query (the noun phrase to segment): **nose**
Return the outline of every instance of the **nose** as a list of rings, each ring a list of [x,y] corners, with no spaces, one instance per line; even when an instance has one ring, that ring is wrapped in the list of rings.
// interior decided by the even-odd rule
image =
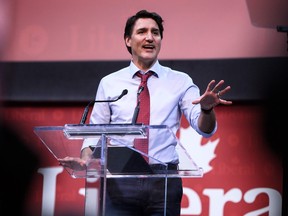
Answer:
[[[152,33],[147,33],[146,36],[146,40],[153,40],[153,38]]]

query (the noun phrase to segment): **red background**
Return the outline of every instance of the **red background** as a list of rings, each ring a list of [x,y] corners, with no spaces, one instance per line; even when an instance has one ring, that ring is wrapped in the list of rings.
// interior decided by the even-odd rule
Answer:
[[[241,201],[234,203],[229,201],[224,207],[224,215],[234,216],[239,215],[243,215],[251,211],[267,207],[271,201],[265,194],[259,195],[253,203],[249,204],[243,200],[244,194],[249,190],[259,188],[269,188],[282,193],[282,169],[281,162],[269,147],[262,130],[264,125],[262,121],[263,117],[261,106],[250,105],[252,106],[235,105],[227,107],[217,107],[216,111],[219,123],[219,128],[217,132],[210,140],[221,138],[215,150],[216,157],[210,163],[213,169],[209,172],[204,174],[204,178],[184,178],[184,187],[192,189],[198,194],[202,206],[201,214],[195,215],[217,215],[215,210],[211,205],[218,200],[211,200],[208,196],[204,195],[204,190],[213,190],[218,189],[223,190],[224,194],[235,188],[239,189],[242,193]],[[78,123],[82,113],[83,107],[44,107],[10,107],[5,110],[5,119],[12,123],[17,122],[17,129],[22,138],[29,143],[29,147],[39,155],[41,160],[38,171],[35,175],[30,192],[27,206],[31,215],[40,215],[43,198],[43,175],[39,174],[39,169],[57,168],[61,168],[56,160],[48,150],[33,132],[34,126],[62,126],[67,123]],[[63,212],[78,215],[84,213],[84,197],[79,194],[79,190],[85,187],[84,179],[74,179],[64,170],[57,175],[56,184],[56,188],[55,207],[52,211],[57,215],[63,215]],[[188,197],[184,194],[182,205],[183,210],[189,206],[193,209],[193,203],[189,203]],[[264,215],[269,215],[268,211],[275,211],[275,207],[270,206]],[[187,127],[187,123],[184,118],[182,125],[183,128]],[[207,142],[207,139],[202,139],[203,146]],[[192,212],[184,215],[193,215]],[[194,140],[190,140],[191,144]]]
[[[1,0],[7,4],[1,6],[4,24],[1,28],[1,61],[20,63],[27,61],[31,63],[39,61],[49,62],[66,61],[109,61],[130,59],[123,40],[123,31],[125,22],[128,16],[143,8],[158,12],[163,16],[165,23],[164,37],[160,59],[206,59],[264,58],[269,57],[287,57],[287,35],[276,31],[276,25],[288,25],[287,0],[249,0],[244,1],[230,0],[147,0],[143,1],[127,0],[116,1],[104,0],[51,0],[47,1],[33,0]],[[221,139],[215,150],[215,158],[209,162],[212,170],[204,174],[204,178],[184,179],[185,190],[191,190],[193,195],[184,195],[182,207],[186,215],[218,216],[222,215],[237,216],[268,207],[264,212],[255,215],[280,215],[281,203],[273,203],[275,197],[270,198],[264,193],[259,195],[252,203],[248,203],[244,197],[250,190],[268,188],[282,194],[282,165],[280,159],[273,152],[262,129],[266,125],[262,122],[266,117],[262,112],[263,105],[239,104],[235,101],[234,105],[227,107],[216,107],[219,129],[211,140]],[[6,106],[1,111],[1,115],[17,132],[33,152],[39,156],[40,163],[34,174],[26,201],[28,215],[82,215],[84,211],[84,197],[78,193],[85,185],[83,179],[73,179],[57,162],[53,156],[33,132],[35,126],[62,126],[67,123],[79,123],[83,110],[83,105],[61,106],[53,104],[28,104],[20,98],[20,102]],[[228,202],[221,208],[222,199],[210,199],[206,193],[223,192],[222,198],[234,189],[240,193],[240,200],[233,202]],[[13,155],[13,145],[11,148],[12,152],[4,152],[8,157],[7,164],[11,166],[11,161],[15,162],[11,168],[22,169],[21,164]],[[248,87],[243,80],[238,79],[243,91]],[[49,179],[52,172],[60,172],[55,179]],[[47,195],[56,194],[53,200],[45,200]],[[39,78],[46,70],[40,67]],[[209,140],[202,139],[203,149]],[[182,128],[187,128],[187,123],[183,119]],[[233,67],[224,70],[233,73]],[[262,77],[255,77],[256,82]],[[191,145],[196,140],[190,139]],[[270,76],[273,80],[273,69]],[[189,203],[192,197],[195,202]],[[52,189],[44,192],[44,188]],[[45,173],[45,177],[40,173]]]

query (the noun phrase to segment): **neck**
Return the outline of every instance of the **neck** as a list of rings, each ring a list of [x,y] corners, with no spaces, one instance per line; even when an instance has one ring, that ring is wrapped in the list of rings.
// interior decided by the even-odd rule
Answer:
[[[141,70],[145,72],[149,70],[154,64],[157,60],[157,59],[152,60],[154,61],[139,61],[139,58],[138,60],[132,59],[132,62]]]

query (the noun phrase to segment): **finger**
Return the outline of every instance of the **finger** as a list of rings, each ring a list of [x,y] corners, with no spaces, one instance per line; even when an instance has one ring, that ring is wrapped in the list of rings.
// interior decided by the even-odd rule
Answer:
[[[232,103],[232,101],[228,101],[223,99],[220,99],[220,103],[224,105],[231,105]]]
[[[212,91],[215,81],[216,80],[211,80],[208,85],[206,89],[206,91]]]
[[[199,104],[201,100],[199,99],[197,99],[193,101],[192,100],[192,104]]]
[[[227,93],[231,88],[232,87],[228,86],[227,86],[225,89],[218,91],[217,95],[218,93],[218,97],[223,95]]]
[[[217,93],[218,93],[221,87],[224,83],[224,80],[220,80],[215,86],[212,91],[212,92]]]

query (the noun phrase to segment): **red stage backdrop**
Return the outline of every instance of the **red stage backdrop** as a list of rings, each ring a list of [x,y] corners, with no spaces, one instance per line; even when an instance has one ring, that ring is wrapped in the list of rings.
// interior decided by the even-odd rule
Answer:
[[[288,25],[287,0],[248,0],[244,1],[218,0],[136,0],[123,0],[119,1],[109,0],[27,0],[12,0],[11,5],[11,23],[7,30],[10,30],[9,43],[5,43],[6,49],[2,60],[9,61],[52,61],[107,60],[125,60],[131,58],[124,44],[123,35],[125,23],[128,17],[142,9],[158,12],[164,18],[164,37],[160,59],[202,59],[270,57],[287,56],[287,50],[286,35],[275,30],[277,25]]]
[[[10,62],[61,61],[101,61],[126,60],[130,58],[123,41],[123,31],[126,19],[140,9],[145,9],[158,12],[163,16],[165,30],[160,59],[218,59],[280,57],[287,57],[287,35],[276,31],[276,25],[287,25],[287,0],[250,0],[242,1],[220,0],[160,0],[156,1],[148,0],[124,0],[118,1],[104,0],[51,0],[47,1],[33,0],[7,0],[9,7],[4,11],[11,15],[10,22],[4,26],[7,30],[0,33],[8,37],[3,46],[1,60]],[[204,178],[184,179],[184,192],[181,215],[222,216],[243,216],[266,215],[277,216],[281,215],[282,189],[282,169],[281,162],[271,151],[261,130],[263,117],[261,106],[241,105],[234,105],[227,107],[216,107],[218,117],[219,129],[211,139],[204,139],[196,134],[188,126],[184,118],[179,133],[179,138],[197,164],[204,169]],[[12,123],[16,130],[34,152],[39,155],[40,163],[29,188],[26,201],[27,215],[58,216],[84,215],[84,193],[85,183],[84,179],[74,179],[61,167],[53,156],[33,132],[34,126],[62,126],[68,123],[79,123],[84,107],[74,106],[46,106],[10,106],[3,108],[3,118]],[[44,72],[40,70],[39,75]]]
[[[211,139],[205,139],[199,136],[188,127],[185,118],[182,122],[179,138],[197,164],[204,169],[204,178],[184,178],[184,192],[181,215],[219,216],[224,215],[234,216],[271,215],[276,216],[281,215],[282,189],[282,169],[281,162],[270,150],[261,129],[263,116],[260,106],[234,105],[226,107],[216,107],[219,125],[217,133]],[[14,107],[6,108],[4,115],[6,119],[15,124],[20,135],[39,156],[41,162],[33,180],[26,204],[29,215],[84,215],[84,179],[74,179],[60,165],[32,131],[35,126],[62,126],[67,123],[78,124],[83,111],[83,107],[50,107],[42,107]]]

